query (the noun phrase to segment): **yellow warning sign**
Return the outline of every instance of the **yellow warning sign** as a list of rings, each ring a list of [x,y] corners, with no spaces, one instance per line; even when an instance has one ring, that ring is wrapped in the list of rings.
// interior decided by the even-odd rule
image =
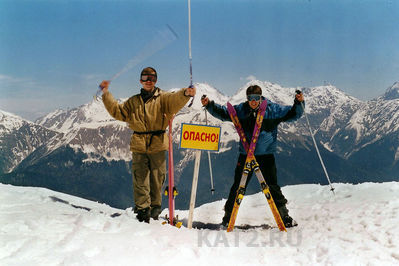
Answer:
[[[219,151],[220,136],[221,128],[217,126],[211,126],[190,124],[182,123],[181,129],[180,146],[182,148],[194,149],[215,151]]]

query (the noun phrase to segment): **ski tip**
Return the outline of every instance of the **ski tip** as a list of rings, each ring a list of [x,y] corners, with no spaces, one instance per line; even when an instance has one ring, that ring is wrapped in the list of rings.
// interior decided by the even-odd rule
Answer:
[[[267,105],[267,101],[265,98],[261,103],[260,107],[265,109]]]

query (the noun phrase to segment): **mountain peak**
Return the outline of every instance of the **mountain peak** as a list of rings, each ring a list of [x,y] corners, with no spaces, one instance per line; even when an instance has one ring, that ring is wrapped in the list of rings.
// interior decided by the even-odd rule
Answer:
[[[388,88],[383,96],[383,99],[388,100],[390,100],[399,99],[399,82],[395,82],[392,86]]]
[[[2,126],[0,130],[0,133],[8,132],[15,129],[20,128],[22,125],[27,124],[32,124],[32,122],[26,120],[14,114],[1,110],[0,111],[0,125]]]
[[[0,110],[0,119],[8,117],[20,120],[25,120],[19,116],[16,115],[12,113],[6,111]]]

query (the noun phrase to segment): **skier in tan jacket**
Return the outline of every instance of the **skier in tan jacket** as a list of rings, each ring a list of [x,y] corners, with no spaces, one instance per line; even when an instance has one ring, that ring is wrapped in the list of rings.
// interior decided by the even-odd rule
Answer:
[[[104,105],[111,116],[118,120],[126,122],[133,131],[130,144],[130,149],[132,152],[132,166],[134,198],[137,212],[137,217],[140,222],[144,221],[149,223],[150,217],[157,220],[161,210],[161,204],[162,200],[161,191],[166,175],[166,150],[168,150],[168,137],[165,130],[168,125],[168,121],[181,109],[196,92],[196,88],[184,88],[175,92],[165,92],[155,86],[157,79],[157,73],[155,69],[151,67],[147,67],[142,70],[140,80],[142,87],[140,94],[135,95],[131,97],[123,103],[119,104],[108,90],[110,81],[103,81],[100,85],[103,93],[102,98]]]

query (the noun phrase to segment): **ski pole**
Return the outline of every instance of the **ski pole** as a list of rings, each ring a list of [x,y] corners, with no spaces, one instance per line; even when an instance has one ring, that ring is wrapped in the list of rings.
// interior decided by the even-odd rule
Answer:
[[[212,195],[214,195],[214,190],[215,192],[214,186],[213,177],[211,161],[210,153],[208,150],[207,154],[208,152],[208,159],[210,174],[211,190]],[[204,108],[205,113],[205,117],[206,125],[208,125],[207,112],[206,108]],[[205,93],[201,98],[202,99],[204,99],[206,97]]]
[[[335,188],[332,185],[330,179],[323,161],[316,142],[309,120],[304,107],[303,102],[301,102],[301,105],[304,111],[306,120],[315,148],[319,158],[321,164],[327,179],[330,186],[330,189],[335,196],[335,191],[334,193]],[[303,93],[299,90],[296,90],[297,95],[298,94]]]
[[[190,86],[188,87],[192,88],[193,86],[192,68],[192,61],[191,44],[191,2],[192,1],[188,0],[188,26],[189,34],[188,38],[189,44],[189,57],[190,75]],[[191,101],[188,106],[189,107],[193,106],[192,105],[194,100],[194,96],[193,96]]]
[[[109,81],[111,82],[129,70],[157,52],[161,50],[167,46],[171,42],[172,42],[178,38],[178,36],[175,32],[170,25],[166,24],[166,26],[162,29],[158,30],[158,32],[154,35],[153,39],[148,42],[134,57],[130,59],[126,65],[118,72],[112,76],[112,77]],[[94,96],[94,100],[99,99],[103,88],[99,88]]]

